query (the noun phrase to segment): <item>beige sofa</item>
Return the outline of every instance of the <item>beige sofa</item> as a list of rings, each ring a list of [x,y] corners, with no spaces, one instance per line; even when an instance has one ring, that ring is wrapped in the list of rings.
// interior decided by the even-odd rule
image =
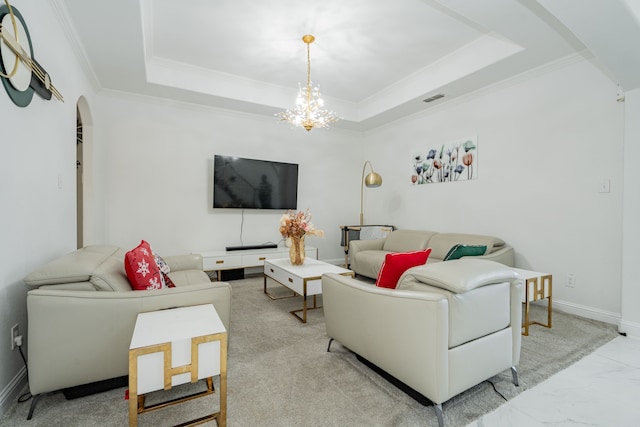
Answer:
[[[397,289],[386,289],[348,277],[336,274],[324,274],[322,280],[324,313],[330,352],[332,340],[336,341],[433,402],[440,427],[444,424],[442,408],[443,402],[477,384],[510,368],[516,385],[517,377],[515,366],[519,363],[521,343],[521,313],[522,283],[511,268],[499,263],[473,258],[468,258],[410,268],[401,278]]]
[[[123,266],[126,249],[108,245],[87,246],[55,260],[29,274],[24,280],[29,290],[27,295],[29,386],[34,397],[29,414],[30,419],[39,396],[43,393],[128,375],[128,351],[136,319],[138,313],[177,307],[212,303],[225,326],[229,329],[231,288],[226,282],[212,282],[202,270],[202,257],[194,254],[163,257],[171,269],[169,276],[177,287],[158,290],[132,291]]]
[[[442,261],[450,249],[457,244],[474,245],[483,245],[488,246],[485,254],[477,257],[498,262],[510,266],[515,265],[513,248],[505,244],[503,240],[496,237],[480,235],[455,233],[442,233],[420,230],[394,230],[386,238],[373,240],[352,240],[349,244],[350,269],[359,275],[375,279],[378,275],[379,271],[387,253],[412,251],[431,248],[431,252],[427,262],[430,263]]]

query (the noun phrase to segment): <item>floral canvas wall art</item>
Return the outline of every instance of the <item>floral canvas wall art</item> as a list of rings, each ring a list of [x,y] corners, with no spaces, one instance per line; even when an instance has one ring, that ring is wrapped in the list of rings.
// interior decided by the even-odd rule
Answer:
[[[410,180],[413,185],[471,180],[477,178],[477,136],[473,136],[446,143],[440,144],[422,151],[413,153]]]

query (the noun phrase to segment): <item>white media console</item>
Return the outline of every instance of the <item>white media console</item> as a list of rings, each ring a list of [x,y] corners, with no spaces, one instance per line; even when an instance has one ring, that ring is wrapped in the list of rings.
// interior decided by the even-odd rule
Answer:
[[[201,252],[203,259],[203,271],[216,271],[218,279],[220,281],[221,271],[225,270],[263,266],[266,259],[289,258],[289,248],[282,246],[282,247],[259,249],[227,251],[225,250],[219,251]],[[318,257],[318,251],[316,247],[305,246],[305,252],[307,257],[317,259]]]

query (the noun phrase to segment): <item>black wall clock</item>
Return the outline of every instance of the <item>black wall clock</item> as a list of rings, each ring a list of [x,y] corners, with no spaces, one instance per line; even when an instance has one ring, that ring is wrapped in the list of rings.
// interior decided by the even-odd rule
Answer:
[[[20,107],[26,107],[31,102],[34,92],[48,101],[54,95],[59,101],[64,100],[61,95],[51,82],[50,76],[35,59],[31,40],[25,20],[17,9],[13,7],[5,0],[5,5],[0,6],[0,78],[11,100]]]

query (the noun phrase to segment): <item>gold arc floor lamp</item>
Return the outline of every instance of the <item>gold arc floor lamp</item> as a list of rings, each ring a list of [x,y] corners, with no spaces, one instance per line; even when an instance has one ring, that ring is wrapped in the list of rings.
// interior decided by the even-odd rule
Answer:
[[[364,215],[363,211],[364,207],[364,187],[371,188],[376,188],[382,186],[382,176],[375,172],[371,163],[367,160],[364,164],[362,173],[361,186],[360,211],[360,225],[364,225]],[[368,164],[371,172],[365,176],[366,168]]]

